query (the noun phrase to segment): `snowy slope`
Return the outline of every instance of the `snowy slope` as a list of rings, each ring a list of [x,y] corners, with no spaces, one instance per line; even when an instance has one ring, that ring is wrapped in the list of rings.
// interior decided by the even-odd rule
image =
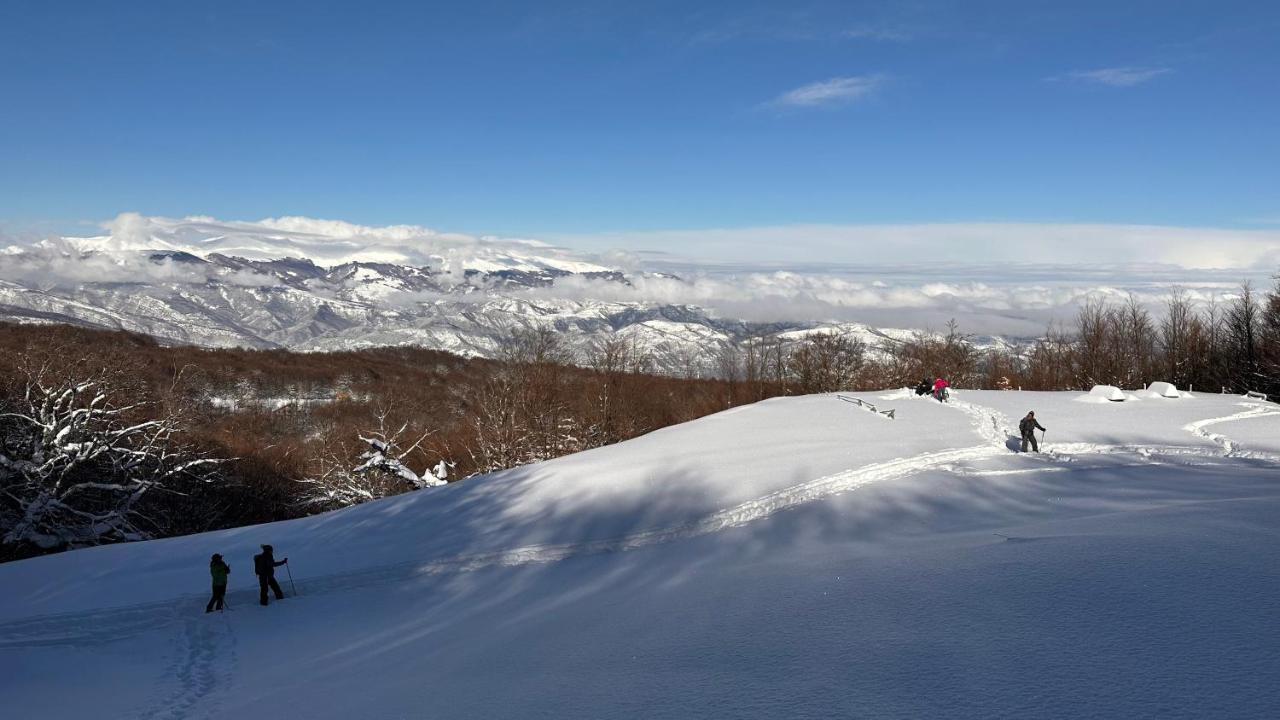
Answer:
[[[139,544],[99,548],[0,566],[0,690],[15,717],[199,718],[252,713],[311,718],[494,717],[1275,717],[1280,711],[1280,429],[1280,406],[1221,395],[1102,404],[1077,402],[1080,393],[963,392],[948,406],[898,391],[861,396],[898,413],[893,421],[831,396],[774,399],[573,456],[304,520]],[[254,604],[250,557],[262,541],[290,559],[299,595],[263,609]],[[207,559],[221,551],[233,565],[230,612],[206,617]],[[1011,454],[1011,426],[1031,408],[1049,429],[1045,455]],[[69,667],[101,668],[92,674],[66,674]]]

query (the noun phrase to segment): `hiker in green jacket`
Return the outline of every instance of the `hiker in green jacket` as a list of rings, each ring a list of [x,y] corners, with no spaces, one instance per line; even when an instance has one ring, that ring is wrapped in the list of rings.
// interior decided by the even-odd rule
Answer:
[[[224,562],[220,554],[214,553],[211,558],[210,565],[210,571],[212,579],[212,596],[206,607],[206,613],[211,612],[215,609],[222,610],[224,606],[224,602],[230,570],[230,566]]]

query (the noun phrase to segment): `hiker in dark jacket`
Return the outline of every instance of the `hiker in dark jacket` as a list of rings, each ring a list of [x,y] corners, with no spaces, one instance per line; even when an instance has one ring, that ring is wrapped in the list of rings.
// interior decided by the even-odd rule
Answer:
[[[273,591],[277,600],[284,600],[284,595],[274,576],[274,568],[287,563],[288,558],[278,562],[274,560],[272,545],[262,545],[262,553],[254,556],[254,568],[259,580],[260,590],[260,604],[264,606],[268,605],[268,587]]]
[[[932,382],[926,378],[924,378],[919,382],[915,388],[915,392],[917,396],[923,396],[931,394],[932,390]]]
[[[1047,430],[1035,420],[1034,411],[1030,411],[1019,423],[1019,428],[1021,435],[1021,452],[1027,452],[1029,443],[1034,452],[1039,452],[1038,444],[1034,433],[1037,428],[1042,431]]]
[[[210,571],[212,579],[212,596],[206,607],[206,613],[223,609],[229,574],[231,570],[228,564],[224,562],[221,555],[216,553],[211,556]]]

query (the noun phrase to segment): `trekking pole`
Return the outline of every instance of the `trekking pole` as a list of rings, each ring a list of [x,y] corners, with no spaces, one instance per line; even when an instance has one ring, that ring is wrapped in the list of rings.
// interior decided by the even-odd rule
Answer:
[[[297,593],[292,576],[290,565],[286,562],[285,564],[293,594],[296,598]]]

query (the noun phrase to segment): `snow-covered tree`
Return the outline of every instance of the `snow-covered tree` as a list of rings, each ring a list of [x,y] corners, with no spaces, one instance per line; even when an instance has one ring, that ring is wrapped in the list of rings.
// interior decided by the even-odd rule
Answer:
[[[28,373],[23,387],[9,398],[0,415],[0,540],[6,544],[30,543],[43,549],[84,546],[109,542],[146,539],[161,529],[154,517],[149,517],[142,501],[152,491],[161,490],[184,479],[215,480],[219,462],[189,450],[178,439],[181,420],[174,414],[155,415],[159,407],[145,401],[119,405],[114,399],[121,394],[107,376],[100,374],[90,379],[51,379],[51,374],[39,369]]]
[[[413,471],[404,462],[405,458],[416,449],[426,437],[426,434],[402,453],[396,445],[398,434],[386,439],[379,432],[377,437],[360,437],[361,441],[367,444],[369,449],[359,456],[364,462],[351,471],[357,475],[365,474],[372,475],[382,474],[399,478],[408,482],[417,490],[446,484],[444,477],[437,477],[433,470],[425,470],[420,474]]]
[[[408,458],[420,449],[432,432],[424,433],[406,447],[403,440],[410,426],[405,422],[392,431],[389,422],[390,410],[384,409],[376,412],[377,429],[357,435],[364,449],[358,456],[356,463],[331,454],[322,457],[316,474],[301,481],[305,487],[303,504],[331,507],[344,507],[407,491],[446,485],[449,471],[454,464],[442,459],[433,467],[418,473],[409,467]]]

